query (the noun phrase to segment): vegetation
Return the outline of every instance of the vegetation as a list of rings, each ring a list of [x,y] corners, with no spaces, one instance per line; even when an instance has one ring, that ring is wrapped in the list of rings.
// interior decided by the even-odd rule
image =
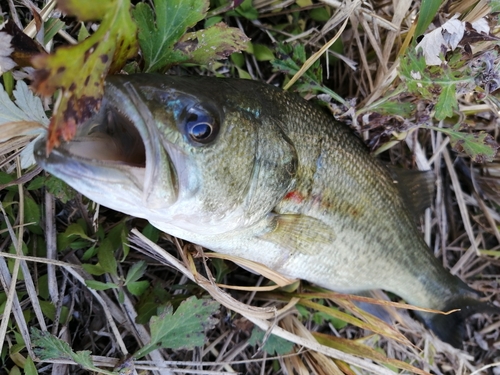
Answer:
[[[58,0],[1,10],[6,23],[0,33],[0,188],[0,314],[0,373],[17,374],[81,373],[126,374],[136,372],[217,374],[228,372],[273,374],[436,373],[466,374],[497,366],[500,330],[487,316],[470,319],[465,352],[444,345],[410,317],[409,306],[392,302],[380,291],[375,303],[387,306],[396,325],[389,325],[357,307],[353,302],[374,300],[321,290],[305,282],[289,280],[263,266],[212,253],[159,232],[149,224],[94,204],[33,164],[33,142],[47,135],[47,150],[73,137],[79,124],[95,112],[102,94],[104,76],[115,73],[160,72],[230,76],[267,81],[315,100],[356,131],[373,151],[392,163],[415,169],[434,169],[438,186],[434,204],[420,224],[429,245],[448,267],[492,300],[497,300],[500,244],[498,137],[499,111],[498,0],[422,1],[380,1],[292,0],[172,0],[136,1]]]

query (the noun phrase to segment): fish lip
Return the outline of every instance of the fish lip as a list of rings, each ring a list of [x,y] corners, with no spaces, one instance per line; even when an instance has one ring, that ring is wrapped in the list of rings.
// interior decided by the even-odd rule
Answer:
[[[122,181],[126,178],[135,184],[139,191],[146,195],[153,183],[158,157],[154,157],[160,153],[158,142],[154,142],[157,136],[157,131],[153,124],[146,118],[148,114],[143,113],[137,105],[140,98],[132,85],[122,78],[109,80],[116,77],[108,77],[105,83],[105,92],[98,112],[88,120],[78,126],[75,138],[58,146],[53,148],[50,154],[46,154],[46,139],[39,140],[34,147],[34,156],[39,165],[53,174],[60,177],[83,178],[106,182]],[[121,121],[126,121],[128,129],[134,129],[139,133],[144,149],[144,165],[131,163],[82,156],[71,152],[71,146],[80,139],[92,133],[91,123],[97,123],[105,129],[110,125],[106,121],[107,114],[119,116]],[[144,179],[131,178],[130,169],[144,168]]]
[[[163,150],[162,137],[152,113],[145,103],[145,99],[141,92],[145,88],[141,87],[141,82],[136,79],[133,82],[131,77],[137,78],[137,75],[133,76],[121,75],[109,76],[106,80],[106,96],[109,100],[108,105],[112,105],[114,110],[127,118],[130,123],[139,133],[141,137],[145,151],[145,177],[142,188],[143,197],[143,201],[147,202],[154,199],[154,192],[158,180],[162,180],[162,175],[167,174],[170,182],[170,197],[163,196],[163,203],[168,205],[176,201],[179,191],[177,171],[176,171],[169,154]],[[168,171],[161,170],[165,167]]]
[[[46,153],[46,139],[43,138],[38,140],[34,147],[34,155],[38,165],[44,169],[57,176],[64,176],[79,179],[90,179],[97,182],[111,183],[123,180],[123,176],[126,172],[125,169],[129,166],[124,166],[101,164],[88,159],[78,158],[63,148],[54,148],[48,156]]]

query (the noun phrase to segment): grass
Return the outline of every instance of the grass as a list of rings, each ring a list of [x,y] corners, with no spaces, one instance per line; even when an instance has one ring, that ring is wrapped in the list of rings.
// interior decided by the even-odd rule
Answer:
[[[469,374],[497,366],[500,328],[488,315],[470,319],[464,351],[458,351],[438,341],[403,309],[395,308],[382,291],[376,297],[390,307],[395,326],[385,324],[357,308],[349,298],[285,278],[258,264],[210,253],[160,232],[145,222],[93,204],[57,180],[31,167],[21,151],[38,133],[44,119],[40,116],[2,133],[0,185],[1,208],[0,307],[1,371],[13,374],[88,373],[96,370],[164,374],[183,373],[316,374],[403,373]],[[498,160],[495,156],[498,133],[498,60],[496,48],[497,19],[485,2],[464,0],[436,10],[436,1],[353,2],[347,7],[336,1],[246,1],[234,10],[222,1],[213,1],[209,10],[200,9],[192,20],[185,16],[173,20],[184,30],[175,37],[189,42],[189,36],[223,21],[252,39],[247,51],[232,54],[226,61],[203,56],[207,64],[176,55],[163,62],[152,55],[161,46],[168,53],[177,40],[168,40],[145,53],[145,59],[131,58],[123,68],[128,72],[154,69],[257,79],[277,84],[309,98],[317,95],[336,117],[350,125],[376,153],[392,163],[409,168],[431,169],[435,172],[437,190],[433,205],[420,223],[424,237],[444,265],[490,299],[498,301],[499,233]],[[486,15],[492,37],[469,33],[460,48],[445,54],[446,66],[430,66],[414,50],[413,39],[422,32],[428,34],[436,15],[447,21],[454,12],[462,12],[461,20],[472,22]],[[52,50],[96,34],[94,19],[82,24],[57,12],[38,34],[31,10],[23,6],[8,9],[8,17]],[[202,346],[190,336],[178,343],[164,341],[173,324],[192,323],[184,332],[202,334]],[[191,320],[175,319],[187,307],[199,312],[198,301],[217,300],[217,308]],[[55,108],[50,89],[45,101],[20,107],[25,115]],[[3,74],[3,85],[10,96],[21,71],[18,67],[15,75]],[[149,9],[145,3],[136,7],[147,20]],[[53,334],[42,337],[33,328]],[[158,343],[158,349],[143,354]],[[71,79],[60,86],[70,87]],[[25,89],[23,96],[32,98]]]

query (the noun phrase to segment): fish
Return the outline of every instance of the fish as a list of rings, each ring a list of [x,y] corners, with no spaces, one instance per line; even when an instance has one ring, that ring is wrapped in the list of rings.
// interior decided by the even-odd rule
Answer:
[[[345,125],[338,122],[320,108],[296,95],[257,81],[224,78],[135,74],[106,77],[103,100],[97,114],[79,126],[76,137],[47,152],[45,139],[35,144],[35,159],[40,166],[92,200],[109,208],[146,220],[162,231],[214,251],[258,262],[288,277],[302,279],[333,291],[348,293],[359,293],[376,289],[389,291],[418,307],[443,311],[461,309],[448,315],[417,311],[417,317],[442,340],[460,348],[462,344],[465,318],[476,312],[498,313],[500,308],[489,302],[481,302],[479,293],[444,268],[425,243],[394,174],[379,160],[371,155],[364,143]]]

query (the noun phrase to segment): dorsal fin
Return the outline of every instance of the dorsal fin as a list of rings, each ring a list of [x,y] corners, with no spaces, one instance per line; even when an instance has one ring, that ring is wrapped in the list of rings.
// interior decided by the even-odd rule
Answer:
[[[425,209],[431,206],[434,195],[435,185],[435,180],[433,171],[429,170],[428,171],[408,170],[391,166],[390,165],[389,169],[401,195],[407,207],[417,220],[425,210]]]

